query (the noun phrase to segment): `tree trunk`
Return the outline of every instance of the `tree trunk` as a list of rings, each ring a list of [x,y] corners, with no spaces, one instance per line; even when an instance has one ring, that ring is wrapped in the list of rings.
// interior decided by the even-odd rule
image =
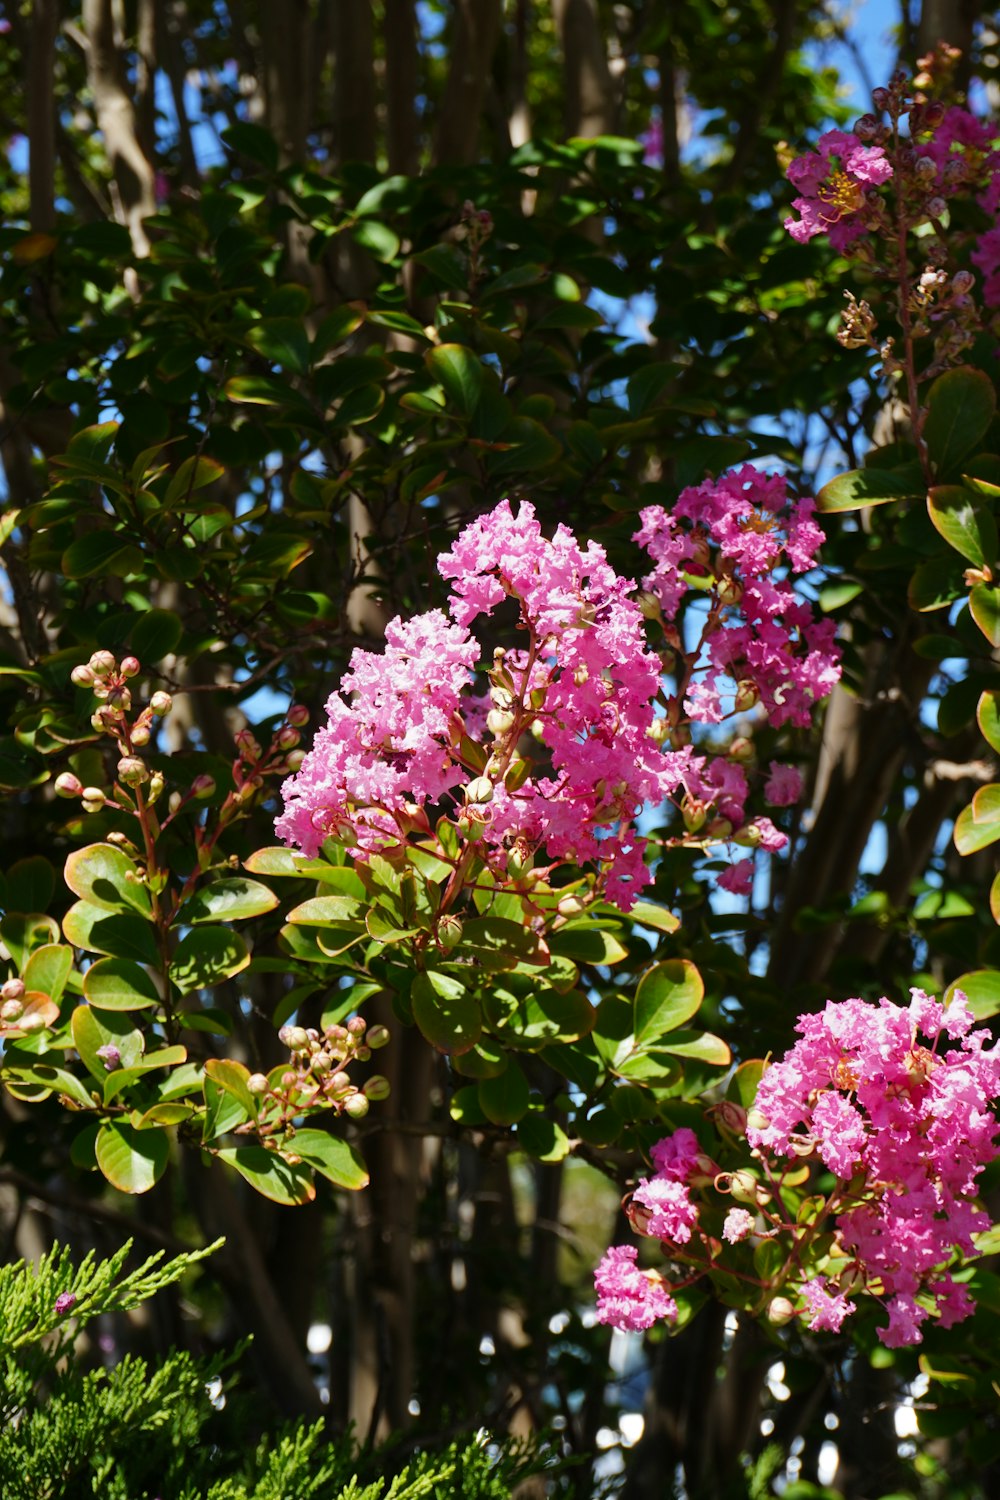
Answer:
[[[98,126],[103,136],[118,195],[118,215],[129,230],[136,256],[148,255],[149,243],[142,221],[156,211],[154,167],[140,146],[133,103],[126,89],[123,62],[115,40],[111,0],[83,0],[83,21],[88,42],[87,55],[88,77],[94,100]]]
[[[606,49],[594,0],[553,0],[554,15],[563,53],[566,96],[566,126],[568,135],[589,138],[613,132],[616,124],[617,109]]]

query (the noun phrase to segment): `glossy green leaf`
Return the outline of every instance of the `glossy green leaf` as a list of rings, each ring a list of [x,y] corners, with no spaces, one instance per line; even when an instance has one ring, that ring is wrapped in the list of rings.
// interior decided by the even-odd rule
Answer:
[[[119,1121],[111,1121],[102,1125],[96,1137],[95,1150],[97,1164],[107,1180],[120,1191],[131,1194],[141,1194],[152,1188],[165,1171],[169,1158],[169,1140],[163,1130],[139,1131]]]
[[[242,155],[271,172],[277,171],[279,162],[279,150],[277,142],[271,134],[261,126],[250,122],[239,121],[222,130],[221,139],[231,150]]]
[[[977,719],[980,729],[991,748],[1000,755],[1000,690],[987,690],[980,697],[977,709]]]
[[[576,989],[564,993],[546,987],[539,986],[505,1004],[496,991],[488,991],[484,998],[484,1010],[489,1024],[503,1043],[512,1047],[536,1050],[548,1044],[573,1042],[588,1034],[594,1027],[595,1008],[585,994]]]
[[[979,568],[997,561],[998,543],[996,522],[986,502],[969,490],[960,486],[937,486],[930,491],[927,502],[929,516],[936,529],[949,545]]]
[[[517,1124],[517,1144],[533,1157],[544,1162],[559,1162],[569,1154],[569,1139],[560,1125],[537,1112],[529,1111]]]
[[[691,1031],[679,1031],[670,1033],[668,1039],[661,1043],[658,1049],[675,1056],[693,1059],[707,1063],[713,1066],[725,1067],[729,1065],[732,1059],[731,1050],[725,1041],[710,1033],[699,1033]]]
[[[978,448],[988,429],[996,410],[996,396],[992,380],[983,372],[965,366],[943,373],[933,382],[927,397],[927,413],[922,434],[932,463],[938,475],[946,478],[956,471],[961,461]]]
[[[482,1023],[479,1003],[462,984],[447,975],[435,972],[424,972],[415,977],[410,991],[414,1020],[425,1038],[438,1050],[445,1053],[461,1053],[469,1051],[479,1039]]]
[[[70,579],[81,579],[96,576],[115,576],[124,578],[142,571],[143,554],[139,547],[119,533],[109,530],[95,530],[86,533],[71,544],[62,555],[61,570]]]
[[[138,961],[156,967],[160,961],[153,928],[150,923],[137,915],[110,912],[104,907],[81,901],[70,908],[63,920],[63,931],[68,942],[80,949]]]
[[[508,918],[489,916],[464,920],[460,951],[473,957],[482,968],[490,972],[500,972],[516,967],[518,963],[544,964],[547,956],[539,947],[536,935],[521,924]]]
[[[944,1001],[946,1005],[951,1002],[957,992],[963,992],[966,996],[971,1010],[976,1020],[987,1020],[1000,1013],[1000,974],[997,970],[984,968],[965,973],[950,984],[944,995]]]
[[[55,871],[50,861],[41,855],[33,855],[15,862],[6,872],[6,893],[3,905],[7,912],[40,913],[46,912],[55,892]]]
[[[73,953],[71,947],[61,944],[46,944],[34,950],[23,969],[21,977],[28,991],[40,992],[55,1001],[59,1000],[64,990],[73,965]]]
[[[258,1111],[258,1101],[247,1087],[250,1073],[248,1068],[240,1062],[230,1059],[209,1058],[205,1064],[205,1074],[222,1089],[236,1098],[249,1118],[256,1118]]]
[[[58,925],[53,918],[41,913],[23,913],[11,911],[0,923],[0,937],[22,973],[29,959],[30,954],[43,946],[57,944],[60,936]]]
[[[362,1158],[353,1146],[341,1138],[321,1130],[305,1128],[297,1130],[286,1144],[286,1149],[301,1157],[308,1164],[338,1187],[351,1191],[357,1191],[367,1187],[370,1178]]]
[[[183,906],[178,916],[179,925],[198,925],[210,922],[228,922],[253,918],[274,909],[278,904],[278,897],[266,886],[259,882],[236,876],[222,879],[200,889]]]
[[[89,904],[109,911],[124,913],[137,912],[148,919],[153,915],[149,890],[140,880],[136,866],[120,849],[111,844],[97,843],[72,852],[66,860],[64,875],[66,883],[74,893]]]
[[[139,617],[130,634],[130,642],[132,650],[143,666],[154,664],[176,651],[183,634],[183,626],[179,617],[171,611],[155,608],[145,612]]]
[[[141,1062],[145,1047],[144,1037],[127,1016],[111,1011],[96,1011],[88,1005],[81,1005],[74,1010],[71,1019],[71,1031],[74,1045],[89,1072],[102,1086],[117,1066],[127,1070]],[[116,1049],[119,1061],[116,1065],[113,1058],[101,1058],[97,1050],[110,1046]]]
[[[993,820],[982,816],[977,820],[974,815],[974,804],[970,804],[960,812],[955,822],[953,837],[954,843],[960,854],[967,855],[977,852],[1000,839],[1000,813]],[[986,803],[980,803],[981,808],[985,809]]]
[[[169,484],[164,499],[164,505],[169,508],[178,506],[182,509],[184,503],[195,493],[220,479],[225,472],[224,466],[215,460],[202,455],[193,455],[182,462]]]
[[[453,404],[467,417],[471,417],[475,411],[481,398],[484,381],[484,367],[474,351],[462,344],[442,344],[428,350],[424,357],[425,363],[432,377],[444,388]]]
[[[914,498],[917,493],[911,481],[888,470],[866,468],[847,472],[830,481],[820,489],[817,498],[819,511],[828,513],[849,511]]]
[[[627,915],[630,920],[638,925],[666,934],[671,934],[676,931],[680,925],[680,919],[667,909],[647,901],[641,900],[635,903]]]
[[[983,583],[974,585],[970,595],[969,604],[971,614],[992,648],[1000,648],[1000,587]]]
[[[332,895],[312,898],[295,907],[288,915],[289,924],[319,927],[339,927],[357,922],[365,916],[362,903],[352,897],[344,895]],[[370,928],[373,936],[380,935]]]
[[[234,1169],[262,1196],[282,1205],[289,1206],[310,1202],[315,1198],[315,1187],[310,1169],[304,1164],[287,1162],[281,1155],[257,1146],[218,1149],[215,1153],[217,1159]]]
[[[461,1054],[455,1055],[453,1066],[457,1072],[465,1076],[479,1079],[497,1076],[507,1068],[509,1059],[508,1055],[498,1043],[487,1037],[483,1037],[473,1048]]]
[[[638,1045],[654,1044],[661,1036],[682,1026],[696,1014],[704,997],[704,984],[696,966],[687,959],[671,959],[656,965],[642,976],[636,992],[634,1010],[634,1032]]]
[[[268,847],[256,851],[243,861],[244,867],[252,873],[270,876],[300,876],[299,863],[303,862],[303,857],[293,850],[283,847]]]
[[[170,961],[169,978],[180,994],[185,994],[197,989],[208,988],[240,972],[250,963],[250,956],[245,944],[237,934],[223,927],[202,926],[194,928],[183,937]]]
[[[477,1086],[479,1104],[487,1119],[496,1125],[507,1126],[514,1124],[526,1114],[530,1103],[530,1095],[527,1081],[523,1072],[517,1062],[511,1061],[505,1071],[500,1075],[480,1081]]]
[[[124,1011],[146,1009],[159,1005],[161,998],[155,982],[147,970],[136,963],[126,959],[106,958],[93,962],[83,977],[83,991],[89,1003],[98,1009]]]
[[[309,337],[304,323],[301,318],[276,317],[263,319],[251,327],[246,336],[249,344],[273,363],[294,374],[303,375],[308,369],[310,360]]]
[[[627,958],[627,950],[614,935],[598,927],[568,926],[548,935],[548,944],[552,953],[580,963],[588,963],[596,966],[613,965]]]

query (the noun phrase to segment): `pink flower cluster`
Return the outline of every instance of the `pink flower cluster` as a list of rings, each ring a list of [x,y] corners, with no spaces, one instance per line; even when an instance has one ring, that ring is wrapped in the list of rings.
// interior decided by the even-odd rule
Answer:
[[[879,187],[893,176],[892,168],[881,146],[864,146],[856,135],[834,129],[819,137],[816,149],[793,161],[787,169],[787,176],[801,194],[792,201],[801,218],[788,217],[783,224],[793,238],[802,244],[818,235],[827,234],[835,250],[842,251],[870,228],[867,189]]]
[[[694,1132],[684,1127],[654,1145],[650,1153],[657,1173],[650,1179],[643,1179],[631,1195],[627,1214],[634,1230],[644,1237],[658,1239],[667,1249],[688,1244],[699,1213],[687,1185],[692,1175],[707,1165]],[[657,1273],[643,1273],[635,1270],[636,1247],[612,1246],[595,1270],[598,1321],[623,1329],[646,1329],[663,1316],[672,1321],[677,1317],[677,1307]]]
[[[514,512],[506,501],[464,529],[437,565],[452,587],[447,614],[437,611],[388,624],[384,654],[355,650],[341,690],[328,699],[328,716],[301,768],[284,786],[285,810],[275,823],[279,836],[311,854],[332,834],[362,856],[401,840],[428,806],[473,797],[477,849],[501,879],[513,848],[597,868],[606,895],[627,910],[648,879],[636,819],[643,807],[675,800],[701,826],[710,810],[750,846],[778,850],[787,840],[765,816],[743,827],[749,784],[743,767],[728,756],[697,754],[690,743],[670,746],[658,708],[663,667],[646,642],[644,618],[630,581],[617,575],[596,542],[583,547],[563,525],[547,540],[529,504]],[[680,563],[696,567],[712,538],[725,586],[744,591],[743,624],[730,619],[736,607],[717,603],[710,671],[687,696],[690,717],[714,724],[723,715],[716,685],[721,673],[742,672],[777,725],[807,722],[806,707],[838,677],[833,641],[789,588],[768,575],[781,559],[798,568],[810,567],[821,536],[805,500],[783,519],[784,483],[745,468],[729,479],[683,492],[675,520],[660,508],[643,512],[643,532],[657,567],[647,585],[673,597],[684,591]],[[513,601],[526,645],[496,652],[485,695],[472,692],[481,650],[469,627]],[[788,807],[802,792],[796,769],[773,762],[763,793],[770,806]],[[539,749],[528,762],[522,758],[529,731]]]
[[[763,1075],[746,1136],[758,1151],[800,1158],[812,1149],[841,1183],[835,1198],[846,1205],[837,1217],[838,1239],[849,1258],[846,1286],[862,1283],[886,1304],[890,1322],[879,1336],[890,1347],[920,1342],[920,1324],[933,1314],[945,1328],[973,1311],[971,1297],[946,1269],[955,1249],[973,1253],[972,1235],[988,1227],[990,1218],[975,1206],[976,1181],[984,1165],[996,1155],[997,1120],[990,1105],[1000,1092],[1000,1046],[989,1046],[989,1032],[975,1029],[964,996],[956,995],[947,1009],[920,990],[914,990],[908,1008],[883,999],[878,1006],[856,999],[827,1004],[822,1013],[799,1018],[799,1042]],[[812,1328],[836,1328],[854,1306],[823,1277],[815,1277],[803,1289]],[[958,1044],[945,1050],[943,1036]]]
[[[672,620],[692,590],[706,595],[707,611],[699,654],[685,686],[684,708],[692,718],[715,724],[725,716],[722,683],[730,682],[736,708],[760,700],[772,725],[808,725],[816,702],[830,692],[840,675],[832,620],[817,621],[809,605],[796,596],[787,578],[776,580],[775,569],[799,574],[813,568],[824,535],[814,520],[815,504],[810,498],[790,504],[784,476],[764,474],[748,464],[724,476],[684,490],[670,512],[656,505],[640,512],[642,526],[635,539],[647,548],[656,565],[643,583],[656,597],[666,619]]]

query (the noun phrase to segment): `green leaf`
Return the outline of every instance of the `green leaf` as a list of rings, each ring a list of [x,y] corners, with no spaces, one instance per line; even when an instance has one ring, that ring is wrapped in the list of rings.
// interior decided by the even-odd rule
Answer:
[[[991,885],[989,896],[989,901],[991,913],[995,922],[1000,924],[1000,872],[997,873]]]
[[[370,1178],[362,1158],[355,1148],[342,1139],[320,1129],[299,1129],[287,1143],[287,1147],[338,1187],[352,1191],[361,1190],[368,1185]]]
[[[181,994],[212,986],[246,968],[250,961],[250,956],[245,944],[237,934],[222,927],[203,926],[188,932],[180,942],[171,960],[169,971],[171,981]]]
[[[261,1195],[279,1204],[290,1206],[312,1201],[316,1195],[311,1171],[305,1164],[290,1164],[280,1155],[257,1146],[218,1149],[215,1153],[217,1159],[232,1167]]]
[[[80,579],[99,575],[103,577],[110,575],[123,578],[141,572],[143,565],[143,553],[136,545],[117,532],[95,530],[87,533],[71,543],[61,557],[61,571],[70,579]]]
[[[213,921],[226,922],[250,919],[274,909],[279,904],[277,896],[264,884],[241,877],[228,877],[199,890],[181,908],[177,920],[180,925],[195,925]]]
[[[1000,838],[1000,786],[994,784],[990,787],[980,789],[977,798],[984,792],[992,793],[990,798],[979,801],[980,817],[976,816],[977,801],[975,800],[961,811],[955,822],[953,840],[960,854],[967,855],[981,850]],[[987,807],[998,809],[993,816],[986,816]]]
[[[969,599],[969,605],[972,616],[993,649],[1000,647],[1000,588],[980,582],[973,587]]]
[[[656,965],[643,976],[637,988],[634,1005],[634,1035],[639,1046],[654,1043],[664,1034],[682,1026],[696,1014],[704,997],[704,985],[697,967],[687,959],[671,959]]]
[[[0,937],[13,958],[20,972],[24,970],[31,952],[45,945],[58,943],[60,935],[58,925],[53,918],[40,913],[21,913],[11,911],[0,924]]]
[[[359,922],[365,912],[361,902],[347,895],[313,897],[292,909],[288,916],[288,923],[293,924],[322,927],[338,927]],[[372,936],[382,936],[372,931]],[[372,911],[371,916],[378,915]]]
[[[133,914],[110,913],[106,908],[80,900],[70,908],[63,920],[63,932],[68,942],[84,951],[93,951],[121,958],[132,959],[156,968],[160,962],[153,929],[148,922]]]
[[[507,918],[488,916],[464,920],[460,950],[462,954],[474,957],[481,967],[490,972],[499,972],[517,967],[518,963],[542,964],[547,960],[539,947],[536,935],[519,923]]]
[[[848,472],[835,478],[822,487],[817,497],[819,510],[828,513],[849,511],[914,498],[919,494],[911,480],[887,470],[865,468]]]
[[[710,1033],[699,1033],[691,1031],[676,1031],[656,1050],[661,1050],[671,1055],[695,1059],[714,1066],[725,1067],[732,1061],[731,1051],[727,1043],[720,1038]]]
[[[93,963],[83,977],[83,992],[89,1003],[97,1009],[125,1011],[151,1008],[162,1003],[154,981],[146,969],[128,959],[106,958]]]
[[[563,1160],[569,1152],[569,1140],[561,1126],[539,1113],[533,1111],[526,1114],[517,1125],[517,1143],[531,1156],[544,1162],[557,1162]]]
[[[481,1033],[480,1003],[456,980],[435,970],[416,975],[410,992],[414,1019],[425,1038],[439,1051],[450,1054],[467,1052],[477,1043]]]
[[[205,1064],[205,1073],[212,1081],[238,1101],[248,1118],[256,1119],[258,1111],[258,1102],[247,1087],[250,1074],[248,1067],[237,1061],[229,1059],[209,1058]]]
[[[169,508],[185,501],[197,491],[219,480],[225,473],[225,467],[214,459],[199,455],[192,455],[182,462],[169,484],[164,499],[164,505]]]
[[[505,1045],[535,1051],[548,1044],[573,1042],[588,1034],[594,1027],[595,1009],[585,994],[577,989],[564,993],[548,988],[534,987],[529,993],[515,998],[488,991],[484,998],[484,1009],[488,1023]]]
[[[996,561],[998,548],[996,521],[984,501],[967,489],[959,486],[937,486],[930,491],[927,502],[929,516],[934,526],[948,544],[979,568]]]
[[[922,433],[931,460],[939,476],[948,477],[955,471],[963,459],[977,448],[988,430],[996,409],[996,396],[992,380],[984,372],[961,366],[938,377],[931,386],[927,399],[927,414]]]
[[[310,356],[309,338],[304,322],[300,318],[276,317],[263,319],[251,327],[246,336],[248,343],[273,363],[294,374],[305,374],[309,368]]]
[[[355,224],[351,231],[353,239],[370,253],[377,261],[388,262],[394,259],[399,251],[401,242],[398,235],[385,223],[376,219],[365,219]]]
[[[47,910],[55,891],[55,872],[50,861],[41,855],[33,855],[15,862],[6,872],[6,896],[4,904],[7,912],[41,913]]]
[[[1000,690],[990,690],[984,692],[980,698],[977,709],[977,721],[984,736],[991,748],[1000,754]]]
[[[499,1044],[488,1038],[481,1038],[479,1043],[470,1050],[455,1057],[453,1066],[458,1073],[477,1079],[498,1076],[508,1065],[508,1055]]]
[[[432,376],[445,390],[453,402],[466,417],[471,417],[479,404],[484,382],[484,368],[477,355],[463,344],[443,344],[428,350],[424,357],[425,363]]]
[[[530,1095],[527,1081],[523,1072],[517,1062],[511,1061],[503,1074],[480,1081],[477,1086],[479,1104],[486,1118],[496,1125],[505,1126],[513,1125],[527,1113],[530,1103]]]
[[[120,424],[114,420],[88,426],[76,432],[70,439],[65,456],[77,459],[83,459],[96,463],[103,463],[110,455]]]
[[[46,944],[33,951],[22,971],[21,976],[27,990],[42,993],[54,1001],[59,1001],[73,966],[73,953],[70,947],[59,944]]]
[[[149,890],[140,880],[136,866],[121,850],[110,844],[92,844],[70,854],[65,863],[64,877],[71,891],[90,905],[109,911],[124,913],[136,912],[152,920],[152,905]]]
[[[98,1049],[108,1046],[114,1046],[119,1054],[121,1068],[128,1069],[141,1063],[144,1050],[144,1038],[127,1016],[111,1011],[97,1012],[88,1005],[81,1005],[74,1010],[71,1019],[71,1032],[76,1049],[91,1075],[103,1085],[115,1069],[107,1067],[104,1059],[98,1056]]]
[[[291,849],[283,847],[268,847],[256,851],[243,861],[244,867],[252,873],[270,876],[301,877],[304,873],[300,867],[304,858]]]
[[[141,1194],[151,1189],[165,1171],[169,1158],[169,1140],[162,1129],[141,1131],[117,1121],[103,1123],[97,1135],[95,1149],[97,1164],[107,1180],[120,1191],[131,1194]]]
[[[628,919],[640,926],[671,935],[680,927],[680,920],[676,915],[664,908],[649,902],[640,900],[634,904],[628,914]]]
[[[957,991],[964,992],[968,1000],[970,1009],[977,1020],[987,1020],[1000,1013],[1000,972],[994,969],[981,969],[965,973],[948,986],[944,996],[945,1005],[950,1004]]]
[[[179,617],[171,611],[153,608],[140,615],[130,634],[130,643],[133,652],[144,666],[157,663],[175,652],[183,635],[183,626]]]
[[[597,927],[577,927],[567,926],[549,934],[547,940],[551,952],[574,961],[596,965],[610,965],[620,962],[628,956],[627,950],[614,935]]]
[[[277,142],[267,130],[260,126],[249,122],[240,121],[231,125],[221,132],[221,141],[233,151],[242,155],[271,172],[277,171],[279,163],[279,151]]]

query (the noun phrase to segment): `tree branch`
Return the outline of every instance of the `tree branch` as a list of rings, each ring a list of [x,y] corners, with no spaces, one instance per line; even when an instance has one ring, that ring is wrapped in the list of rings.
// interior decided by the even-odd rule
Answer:
[[[94,99],[98,126],[102,134],[120,200],[121,219],[128,227],[135,253],[140,256],[148,255],[149,243],[142,221],[155,211],[155,176],[153,167],[143,150],[138,137],[135,111],[125,85],[122,59],[115,45],[111,0],[83,0],[82,12],[87,41],[88,78]]]
[[[56,116],[54,95],[55,45],[58,21],[58,0],[35,0],[31,14],[28,70],[26,85],[29,145],[29,208],[31,228],[36,232],[50,230],[55,223],[54,186]]]

